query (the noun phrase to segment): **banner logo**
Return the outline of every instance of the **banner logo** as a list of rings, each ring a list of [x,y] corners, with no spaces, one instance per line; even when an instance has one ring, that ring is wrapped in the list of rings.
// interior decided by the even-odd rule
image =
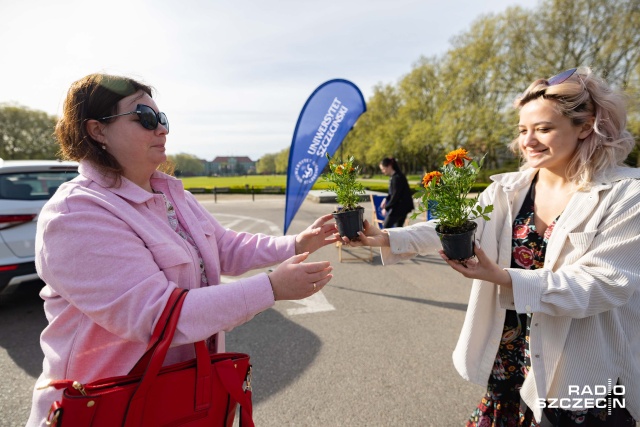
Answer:
[[[313,184],[317,180],[318,176],[318,165],[314,161],[305,158],[298,162],[294,169],[295,176],[298,182],[304,185]]]

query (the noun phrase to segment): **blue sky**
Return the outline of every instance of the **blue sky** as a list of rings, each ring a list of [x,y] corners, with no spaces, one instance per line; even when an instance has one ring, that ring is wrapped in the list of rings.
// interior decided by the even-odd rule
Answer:
[[[59,115],[64,94],[72,82],[94,71],[127,75],[143,81],[157,88],[156,101],[169,118],[171,129],[167,146],[169,153],[185,152],[209,160],[217,156],[247,155],[254,160],[267,153],[275,153],[289,146],[299,113],[307,98],[318,85],[332,78],[344,78],[356,84],[368,100],[376,83],[395,84],[421,56],[441,55],[449,48],[451,37],[468,30],[470,23],[482,15],[502,12],[509,6],[535,7],[533,0],[345,0],[339,1],[271,0],[96,1],[0,0],[2,63],[0,70],[0,103],[10,102]]]

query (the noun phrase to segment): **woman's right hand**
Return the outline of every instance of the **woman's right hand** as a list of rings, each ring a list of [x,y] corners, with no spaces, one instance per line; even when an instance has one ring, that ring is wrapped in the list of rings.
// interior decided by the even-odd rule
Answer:
[[[364,220],[363,232],[358,232],[359,240],[353,241],[345,237],[341,237],[344,243],[353,247],[361,246],[384,247],[390,247],[389,234],[370,224],[368,220]]]
[[[306,252],[294,256],[286,260],[278,266],[275,270],[268,274],[274,294],[274,300],[295,300],[307,298],[323,288],[334,276],[330,273],[333,269],[330,265],[329,261],[324,261],[304,263],[310,253]]]

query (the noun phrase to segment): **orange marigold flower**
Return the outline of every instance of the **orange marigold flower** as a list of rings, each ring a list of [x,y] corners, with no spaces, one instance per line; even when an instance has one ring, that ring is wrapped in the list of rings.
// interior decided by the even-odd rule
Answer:
[[[344,166],[342,165],[338,165],[335,170],[335,173],[340,174],[342,174],[344,169]]]
[[[454,150],[450,152],[446,155],[446,160],[443,165],[446,165],[452,162],[454,163],[455,167],[464,167],[464,159],[471,161],[472,159],[468,157],[468,153],[466,149],[460,148],[461,149]]]
[[[437,184],[439,180],[442,175],[442,173],[438,171],[431,171],[433,172],[426,173],[423,178],[422,182],[424,187],[427,188],[430,182],[435,179],[435,184]]]

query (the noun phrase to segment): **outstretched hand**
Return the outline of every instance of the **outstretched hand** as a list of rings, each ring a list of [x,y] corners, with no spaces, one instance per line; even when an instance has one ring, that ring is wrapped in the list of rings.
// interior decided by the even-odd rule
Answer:
[[[509,273],[500,267],[497,263],[490,259],[482,249],[476,240],[474,248],[475,257],[462,261],[448,259],[443,250],[439,251],[440,256],[455,270],[462,274],[464,277],[482,280],[494,283],[503,286],[511,288],[512,284],[511,277]]]
[[[274,294],[274,300],[295,300],[307,298],[323,288],[334,276],[329,273],[333,270],[328,261],[303,263],[307,258],[310,253],[307,252],[294,256],[286,260],[278,266],[275,270],[268,274]]]
[[[386,247],[390,246],[388,234],[382,231],[377,227],[370,224],[368,220],[364,220],[363,232],[358,232],[359,240],[353,241],[346,237],[341,237],[343,243],[353,247],[359,246],[363,246]]]
[[[324,246],[335,242],[339,239],[334,234],[337,230],[335,223],[326,224],[327,222],[333,218],[332,214],[328,214],[319,218],[303,231],[296,236],[295,249],[296,254],[301,254],[306,252],[311,253]]]

